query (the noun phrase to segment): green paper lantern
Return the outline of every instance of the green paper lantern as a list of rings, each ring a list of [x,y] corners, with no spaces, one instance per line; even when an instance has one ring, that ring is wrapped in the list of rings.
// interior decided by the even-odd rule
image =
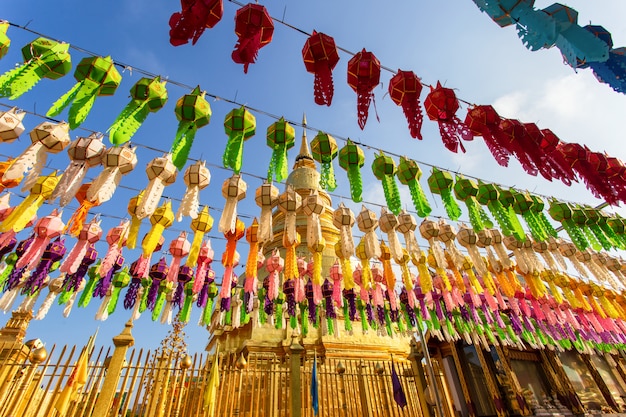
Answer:
[[[110,56],[105,57],[91,57],[83,58],[78,65],[74,73],[74,77],[78,82],[65,94],[54,103],[46,114],[49,118],[59,115],[65,108],[69,106],[69,116],[68,120],[71,129],[74,129],[84,122],[90,111],[94,103],[97,96],[109,96],[114,94],[118,87],[122,78]]]
[[[401,210],[401,202],[398,187],[396,181],[395,181],[396,167],[395,163],[391,157],[385,155],[381,152],[378,156],[376,156],[372,164],[372,170],[377,179],[381,181],[387,205],[391,212],[398,216]]]
[[[126,287],[130,284],[132,277],[129,272],[128,267],[124,267],[122,270],[117,272],[114,276],[111,283],[111,297],[107,306],[107,311],[109,315],[114,313],[116,309],[120,294],[122,289]]]
[[[269,126],[267,130],[267,144],[273,151],[268,172],[268,181],[275,177],[276,181],[280,182],[287,178],[288,173],[287,158],[287,150],[293,147],[295,143],[295,129],[281,117],[278,121]]]
[[[456,178],[453,189],[456,198],[464,202],[468,210],[469,217],[474,231],[478,232],[487,228],[493,228],[493,223],[484,210],[481,205],[479,205],[475,197],[478,193],[478,185],[475,181],[459,175]]]
[[[354,202],[358,202],[362,201],[362,182],[360,169],[363,167],[365,158],[363,150],[349,139],[348,139],[346,144],[339,152],[339,166],[348,172],[347,173],[351,191],[351,197]]]
[[[458,220],[462,214],[461,210],[451,192],[454,182],[452,174],[446,171],[442,171],[433,166],[432,172],[428,180],[428,184],[431,192],[441,195],[444,206],[448,215],[451,220]]]
[[[60,78],[68,74],[71,69],[71,57],[68,52],[70,44],[64,43],[60,43],[41,37],[22,48],[22,52],[24,64],[4,73],[0,77],[0,97],[8,97],[12,100],[18,98],[36,85],[41,79],[46,78],[53,80]]]
[[[574,221],[573,218],[574,214],[572,208],[568,203],[552,200],[548,211],[551,217],[556,221],[560,222],[572,241],[580,251],[587,249],[588,244],[582,232]],[[578,214],[577,218],[580,222],[580,217]]]
[[[535,210],[533,209],[534,201],[528,192],[524,193],[514,191],[512,194],[514,200],[512,207],[515,213],[522,216],[528,227],[534,240],[540,242],[547,240],[550,235],[547,230],[545,230],[543,223],[537,217]]]
[[[545,203],[542,198],[536,195],[531,195],[531,199],[533,200],[533,204],[531,208],[540,222],[544,229],[548,234],[550,236],[556,238],[558,237],[558,233],[554,228],[552,224],[548,219],[544,211]]]
[[[152,78],[143,77],[130,89],[131,101],[118,116],[109,129],[109,139],[111,143],[116,146],[120,145],[129,141],[139,128],[151,112],[156,112],[164,106],[168,99],[168,94],[165,86],[167,82],[161,82],[160,77]]]
[[[182,170],[187,160],[198,129],[209,124],[212,113],[211,108],[207,100],[204,98],[205,92],[200,90],[199,85],[189,94],[187,94],[178,99],[175,108],[175,114],[179,122],[175,138],[171,147],[172,161],[178,170]]]
[[[241,169],[243,156],[243,143],[256,134],[256,117],[243,106],[239,108],[231,110],[225,117],[224,126],[226,134],[229,138],[223,156],[223,166],[231,168],[235,174],[239,173]]]
[[[609,215],[593,207],[586,207],[585,209],[588,220],[587,225],[605,250],[609,250],[613,248],[618,249],[624,249],[625,247],[622,241],[608,224]]]
[[[401,155],[397,171],[397,176],[401,184],[408,186],[411,193],[413,203],[418,215],[419,216],[425,218],[430,214],[432,210],[419,181],[422,175],[422,172],[419,166],[415,161]]]
[[[506,190],[500,189],[499,201],[505,209],[510,223],[512,227],[513,236],[519,241],[526,241],[526,236],[524,230],[519,220],[513,207],[514,202],[515,204],[514,190]]]
[[[10,45],[11,41],[9,37],[6,35],[9,25],[9,23],[5,21],[0,21],[0,59],[4,57],[8,52]]]
[[[338,156],[338,147],[335,139],[331,136],[319,131],[311,143],[311,151],[313,159],[314,159],[321,164],[321,171],[320,184],[321,188],[331,191],[335,190],[337,185],[332,164],[332,161]]]
[[[513,234],[513,226],[510,219],[508,209],[503,206],[500,200],[500,189],[493,184],[489,183],[484,183],[479,181],[479,187],[476,199],[481,205],[486,205],[492,215],[496,220],[502,232],[505,236],[509,236]]]

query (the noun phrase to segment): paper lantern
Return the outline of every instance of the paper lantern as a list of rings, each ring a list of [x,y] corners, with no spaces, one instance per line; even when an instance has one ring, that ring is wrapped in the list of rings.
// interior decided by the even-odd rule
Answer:
[[[175,165],[180,171],[186,162],[198,129],[209,124],[212,113],[209,103],[204,97],[206,93],[198,86],[189,94],[187,94],[178,99],[175,109],[175,113],[179,123],[174,141],[171,147],[172,160]]]
[[[591,151],[587,148],[577,143],[568,143],[562,142],[556,147],[573,169],[584,182],[593,195],[599,198],[603,198],[608,203],[612,205],[616,204],[618,200],[616,195],[612,188],[610,183],[600,176],[592,164],[590,164],[588,155]]]
[[[243,106],[238,109],[234,109],[227,114],[224,123],[225,133],[229,138],[223,156],[223,166],[231,168],[235,174],[239,173],[241,169],[243,154],[243,143],[254,136],[256,128],[256,117]]]
[[[176,219],[180,222],[183,216],[188,216],[193,219],[197,217],[199,206],[199,192],[210,184],[211,175],[209,170],[205,165],[205,161],[197,161],[188,167],[184,174],[184,181],[187,187],[176,215]]]
[[[362,239],[364,252],[367,259],[378,258],[380,257],[380,245],[377,237],[375,231],[379,224],[377,216],[373,211],[368,209],[367,209],[364,204],[356,219],[358,228],[361,232],[365,234]]]
[[[395,180],[396,170],[397,172],[396,165],[392,158],[383,154],[381,150],[381,154],[377,155],[372,163],[372,171],[377,179],[381,181],[387,205],[394,214],[398,214],[401,209],[401,202],[398,187]]]
[[[109,271],[122,253],[122,250],[126,242],[128,234],[128,220],[124,220],[117,226],[108,230],[106,237],[106,241],[109,247],[98,268],[97,273],[101,276],[107,275]],[[146,275],[147,277],[147,270]]]
[[[281,212],[285,214],[284,230],[283,237],[283,245],[286,247],[290,247],[295,245],[295,243],[299,241],[299,238],[296,227],[296,212],[301,208],[302,202],[302,198],[295,190],[291,184],[288,184],[284,193],[279,195],[277,205]]]
[[[70,159],[70,163],[64,171],[64,174],[49,199],[53,201],[59,197],[59,204],[63,207],[67,205],[76,195],[87,173],[88,169],[100,165],[106,149],[103,143],[101,134],[93,133],[87,137],[80,137],[70,144],[67,151]]]
[[[601,39],[578,25],[577,22],[578,12],[572,8],[558,3],[556,3],[543,9],[543,12],[552,17],[556,22],[556,34],[557,32],[556,45],[560,49],[564,59],[568,64],[574,68],[581,62],[602,62],[608,60],[609,45]]]
[[[582,232],[573,219],[573,211],[571,206],[567,203],[554,200],[550,202],[550,206],[548,211],[551,217],[556,221],[560,222],[565,230],[571,238],[573,243],[581,250],[587,249],[588,244]]]
[[[514,200],[512,207],[516,214],[521,215],[527,224],[532,236],[535,241],[540,242],[547,240],[550,235],[543,223],[537,216],[535,208],[533,210],[534,201],[528,192],[524,193],[514,191],[512,193]]]
[[[243,180],[240,175],[233,175],[233,176],[225,180],[222,186],[222,194],[226,201],[219,224],[218,229],[221,233],[232,232],[235,230],[237,218],[237,203],[246,197],[247,185]]]
[[[397,230],[404,235],[405,243],[405,247],[412,261],[417,258],[419,251],[419,246],[416,239],[414,232],[417,227],[417,223],[415,217],[406,211],[404,210],[397,216],[398,222]]]
[[[100,221],[93,220],[90,222],[85,224],[79,233],[77,242],[70,251],[59,269],[60,272],[66,274],[75,274],[90,246],[98,242],[103,232],[100,226]]]
[[[182,231],[177,238],[171,241],[169,247],[169,251],[172,256],[172,261],[169,267],[167,278],[168,281],[173,282],[177,281],[178,274],[181,264],[182,259],[190,253],[191,243],[187,240],[186,236],[186,232]]]
[[[4,97],[8,97],[12,100],[18,98],[32,88],[43,78],[54,80],[58,79],[66,75],[71,70],[71,57],[68,51],[70,45],[66,43],[61,43],[41,37],[22,48],[22,53],[24,60],[24,64],[13,69],[5,73],[0,76],[0,96]]]
[[[411,137],[422,140],[421,129],[423,121],[423,117],[421,109],[420,96],[423,87],[418,77],[411,71],[405,71],[400,70],[390,79],[388,90],[391,98],[397,105],[402,107],[403,111],[408,123]]]
[[[338,149],[335,138],[323,132],[319,132],[312,141],[311,144],[311,151],[313,159],[314,159],[321,164],[321,171],[320,184],[321,188],[333,192],[337,187],[332,161],[338,156]]]
[[[381,207],[381,214],[379,220],[379,228],[383,233],[387,234],[388,248],[391,255],[398,264],[403,255],[403,250],[397,235],[396,230],[399,223],[396,215],[388,211],[386,207]]]
[[[47,176],[40,176],[32,187],[28,196],[16,207],[10,213],[0,224],[0,232],[8,232],[17,233],[25,228],[28,223],[36,214],[38,210],[46,199],[51,195],[59,180],[55,172]]]
[[[273,150],[267,177],[271,181],[274,177],[279,183],[287,178],[288,173],[287,158],[287,150],[292,148],[295,143],[295,129],[281,117],[278,121],[270,125],[267,130],[267,145]]]
[[[170,42],[173,46],[179,46],[188,43],[190,39],[194,46],[206,28],[212,28],[222,19],[223,13],[223,0],[181,0],[181,11],[173,13],[169,20],[170,32],[169,30]]]
[[[174,183],[176,179],[177,173],[176,167],[172,161],[172,154],[167,154],[163,156],[155,158],[148,163],[146,169],[146,173],[149,181],[148,185],[143,191],[143,196],[139,199],[135,213],[138,219],[142,219],[151,216],[154,212],[160,200],[165,187]]]
[[[437,121],[439,125],[439,130],[445,147],[451,151],[456,153],[459,149],[465,153],[465,149],[460,139],[467,140],[472,140],[473,136],[467,127],[455,114],[459,108],[459,102],[453,90],[441,86],[440,81],[435,88],[432,87],[424,102],[425,109],[430,120]]]
[[[236,250],[237,241],[244,237],[245,233],[245,224],[237,218],[234,230],[228,230],[223,234],[227,241],[225,251],[222,256],[222,264],[225,269],[220,293],[221,301],[221,311],[226,311],[230,310],[231,285],[237,277],[234,273],[234,268],[239,260],[239,256]]]
[[[204,206],[203,208],[191,222],[191,228],[194,233],[194,236],[186,263],[187,266],[193,267],[198,259],[199,256],[204,235],[212,229],[214,220],[212,216],[210,216],[208,206]]]
[[[553,168],[555,170],[556,178],[560,179],[563,183],[569,186],[573,182],[577,181],[576,175],[569,163],[566,160],[561,152],[559,152],[559,146],[560,140],[550,129],[542,129],[542,139],[540,145],[541,150],[545,156],[546,159]]]
[[[12,160],[4,172],[0,180],[3,187],[12,186],[16,186],[24,175],[24,174],[29,173],[23,184],[23,191],[30,189],[36,180],[41,174],[42,170],[46,163],[48,153],[56,154],[62,151],[70,144],[69,129],[67,123],[63,123],[42,122],[30,132],[31,145],[26,148],[20,155]]]
[[[344,282],[346,290],[352,290],[354,286],[352,267],[350,259],[355,253],[355,248],[354,239],[352,233],[352,227],[355,222],[355,217],[353,212],[341,202],[339,206],[333,213],[333,225],[340,231],[339,239],[335,245],[335,254],[340,260],[342,275],[346,277]]]
[[[66,107],[70,106],[68,119],[71,130],[75,129],[83,123],[88,115],[97,96],[109,96],[114,94],[121,81],[122,78],[110,56],[105,57],[87,57],[82,59],[76,68],[74,76],[78,82],[64,95],[55,102],[45,114],[49,117],[53,117],[59,115]]]
[[[248,257],[246,261],[246,267],[244,288],[247,297],[253,297],[257,290],[258,282],[258,274],[259,246],[258,233],[259,225],[255,216],[251,225],[246,230],[246,240],[249,244]]]
[[[456,198],[464,202],[468,210],[468,215],[474,231],[478,232],[486,228],[492,228],[493,224],[491,220],[480,205],[475,198],[478,192],[478,184],[472,180],[459,175],[456,178],[453,188]]]
[[[114,275],[111,285],[111,294],[107,304],[107,314],[109,315],[114,313],[116,309],[120,294],[122,289],[127,287],[130,284],[132,277],[128,270],[128,267],[125,267]]]
[[[162,205],[158,207],[150,217],[150,220],[152,227],[145,237],[142,243],[142,251],[144,256],[147,257],[151,255],[156,249],[162,236],[163,232],[166,228],[170,227],[174,219],[174,214],[171,209],[171,202],[167,201]]]
[[[493,217],[497,222],[500,227],[500,229],[505,236],[510,236],[513,232],[513,226],[509,217],[508,211],[502,204],[499,198],[500,196],[500,191],[494,184],[488,183],[483,183],[479,180],[478,191],[475,199],[481,204],[487,206]]]
[[[349,85],[357,94],[357,105],[358,125],[363,130],[367,121],[370,102],[373,98],[373,90],[379,84],[381,68],[380,61],[376,58],[374,54],[364,49],[356,54],[348,61],[348,70],[347,81]]]
[[[515,192],[511,190],[499,189],[499,200],[505,210],[510,223],[512,227],[512,233],[517,240],[523,243],[526,239],[525,232],[517,216],[513,206],[516,203]]]
[[[315,104],[331,106],[334,90],[332,76],[332,72],[339,60],[338,50],[336,46],[333,38],[323,33],[319,33],[314,30],[312,34],[307,40],[302,50],[302,54],[306,71],[315,74],[314,87]]]
[[[117,117],[108,130],[110,143],[117,146],[130,140],[151,112],[156,112],[163,108],[168,99],[168,95],[165,81],[161,81],[160,77],[150,78],[143,77],[130,90],[131,101]]]
[[[500,144],[498,139],[499,131],[499,126],[501,119],[493,107],[489,105],[480,105],[469,108],[465,120],[465,124],[473,135],[482,137],[487,147],[498,164],[505,167],[508,166],[511,153],[508,149]]]
[[[17,262],[15,267],[20,269],[25,267],[28,271],[33,268],[37,262],[39,262],[49,242],[53,239],[61,235],[65,226],[56,208],[50,215],[43,217],[36,222],[33,228],[34,232],[34,239]]]
[[[273,228],[272,211],[278,202],[279,190],[272,183],[264,182],[255,192],[255,202],[261,209],[258,233],[259,244],[262,245],[271,241],[273,237]]]
[[[351,197],[354,202],[358,202],[362,201],[362,182],[360,168],[364,165],[365,157],[362,148],[360,147],[349,139],[348,139],[345,146],[339,150],[339,165],[346,170],[350,186]]]
[[[441,195],[444,206],[449,217],[453,220],[458,220],[462,213],[458,204],[452,195],[451,191],[454,184],[454,180],[451,174],[446,171],[442,171],[435,167],[433,167],[432,172],[428,179],[428,184],[431,192]]]
[[[274,30],[273,20],[264,6],[257,4],[250,3],[237,10],[235,18],[235,32],[238,38],[238,41],[232,54],[232,58],[235,63],[244,64],[244,73],[247,73],[249,64],[255,63],[259,50],[271,42]]]
[[[39,261],[35,269],[25,282],[21,292],[24,294],[32,296],[44,286],[50,272],[55,268],[53,265],[62,259],[65,254],[66,250],[63,239],[57,238],[46,246],[41,257],[37,257],[36,261]]]
[[[0,59],[4,57],[7,53],[9,49],[11,41],[9,37],[6,34],[8,30],[9,24],[8,22],[4,21],[0,21]]]
[[[96,177],[87,191],[86,200],[93,203],[101,204],[109,200],[115,191],[120,181],[122,176],[132,171],[136,165],[137,161],[137,157],[135,153],[135,149],[125,145],[126,146],[109,148],[106,152],[102,159],[103,171]]]
[[[420,217],[426,217],[430,214],[432,210],[419,181],[421,177],[422,172],[417,162],[404,156],[401,156],[396,175],[401,183],[408,186],[409,188],[414,206],[417,212]]]
[[[6,111],[0,113],[0,140],[4,143],[12,143],[26,130],[22,122],[26,113],[18,110],[16,106]]]

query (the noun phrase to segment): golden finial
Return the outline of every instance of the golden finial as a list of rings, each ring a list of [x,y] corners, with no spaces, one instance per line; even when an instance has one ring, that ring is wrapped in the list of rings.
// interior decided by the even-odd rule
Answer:
[[[307,115],[303,114],[302,124],[303,126],[303,130],[299,155],[296,158],[296,166],[298,161],[305,158],[313,161],[309,148],[307,137],[307,123],[306,116]]]

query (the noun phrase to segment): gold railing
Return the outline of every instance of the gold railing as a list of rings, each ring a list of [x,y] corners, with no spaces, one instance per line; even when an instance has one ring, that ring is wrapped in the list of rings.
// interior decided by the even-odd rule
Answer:
[[[153,352],[140,350],[129,350],[117,384],[117,392],[106,416],[142,417],[177,416],[205,416],[203,400],[213,355],[195,354],[189,362],[177,357],[165,357],[158,351]],[[402,409],[394,402],[391,378],[391,362],[317,357],[317,369],[319,392],[319,416],[422,416],[416,383],[410,361],[395,361],[395,367],[408,401],[407,406]],[[292,416],[292,378],[289,358],[269,353],[248,353],[245,363],[236,354],[219,354],[220,381],[215,410],[215,416],[271,417],[278,416]],[[61,347],[51,346],[46,359],[40,362],[34,359],[25,348],[3,351],[0,365],[0,417],[36,417],[59,416],[55,404],[74,369],[81,350],[76,347]],[[111,349],[98,348],[90,354],[86,385],[79,388],[64,417],[91,416],[106,376]],[[310,392],[313,358],[308,354],[302,360],[299,368],[301,416],[313,416]]]

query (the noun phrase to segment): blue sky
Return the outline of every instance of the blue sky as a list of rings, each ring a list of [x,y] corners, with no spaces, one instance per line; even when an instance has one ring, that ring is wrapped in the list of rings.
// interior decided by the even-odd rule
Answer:
[[[346,65],[351,56],[343,51],[334,73],[335,96],[331,107],[316,106],[313,100],[313,76],[305,71],[300,52],[307,36],[277,22],[273,41],[259,52],[257,63],[251,65],[247,74],[229,57],[235,44],[234,15],[239,6],[226,0],[223,20],[214,28],[205,32],[196,45],[170,46],[168,34],[168,17],[180,8],[178,3],[143,0],[103,2],[31,0],[4,4],[1,18],[98,55],[111,55],[116,62],[125,64],[122,83],[114,96],[98,98],[83,127],[71,132],[72,139],[94,131],[105,132],[128,101],[128,89],[142,77],[137,68],[173,81],[168,86],[169,100],[164,110],[150,116],[134,138],[140,163],[121,185],[113,198],[99,209],[106,214],[125,218],[127,201],[148,183],[144,170],[148,161],[169,149],[177,127],[173,109],[177,99],[190,91],[173,83],[200,87],[212,95],[256,108],[257,134],[244,145],[244,173],[249,195],[239,208],[247,225],[259,212],[252,198],[267,170],[271,152],[265,141],[266,128],[279,116],[298,123],[306,112],[309,126],[343,138],[349,137],[372,147],[366,150],[364,201],[384,205],[383,189],[368,171],[376,149],[381,148],[392,153],[501,184],[577,202],[600,204],[583,185],[565,186],[527,175],[514,160],[507,169],[497,165],[480,138],[466,144],[467,154],[453,154],[444,148],[435,122],[424,120],[422,142],[410,138],[402,111],[385,95],[392,72],[383,70],[366,127],[361,132],[356,121],[356,95],[346,83]],[[626,97],[597,82],[589,69],[576,72],[562,62],[559,50],[526,51],[513,28],[499,28],[469,0],[422,2],[403,0],[386,3],[371,1],[345,1],[288,2],[276,0],[265,4],[271,15],[307,32],[315,30],[332,35],[338,45],[353,53],[364,48],[375,53],[385,68],[415,71],[425,84],[433,85],[439,81],[469,103],[492,104],[501,115],[552,129],[563,141],[583,143],[625,160],[623,118],[626,113]],[[121,308],[104,323],[93,319],[98,302],[84,310],[75,309],[69,319],[64,319],[58,306],[53,307],[45,321],[32,323],[28,336],[41,338],[48,343],[84,343],[99,325],[99,343],[106,343],[122,329],[130,314]],[[226,141],[222,123],[226,114],[236,106],[223,100],[208,98],[214,112],[210,124],[198,132],[191,157],[206,159],[212,174],[211,185],[201,193],[202,204],[222,208],[221,184],[231,173],[219,166]],[[612,33],[615,46],[626,46],[625,4],[618,0],[570,1],[565,4],[579,11],[579,24],[600,24]],[[3,98],[0,102],[42,114],[75,83],[71,74],[57,81],[43,80],[37,87],[13,103]],[[134,325],[137,346],[155,348],[169,329],[144,315]],[[21,61],[20,48],[38,36],[12,26],[7,33],[13,42],[8,55],[0,61],[0,73]],[[186,330],[190,352],[203,350],[209,333],[195,324],[199,315],[196,310]],[[334,162],[338,185],[333,203],[350,202],[346,173]],[[17,155],[29,142],[26,134],[12,145],[0,145],[1,155]],[[224,244],[216,228],[211,233],[216,254],[215,270],[220,271],[219,260]],[[181,175],[175,185],[167,188],[164,195],[180,200],[185,189]],[[50,168],[62,169],[69,163],[65,151],[48,159]],[[180,230],[188,230],[189,219],[185,219],[166,234],[166,243],[175,238]],[[443,213],[439,197],[426,193],[438,216]],[[29,114],[24,122],[28,131],[43,120]],[[82,50],[70,49],[74,64],[87,55]],[[118,219],[103,217],[103,228],[117,226]],[[129,263],[139,257],[139,250],[124,252]],[[412,207],[408,190],[402,189],[403,205]],[[538,0],[534,6],[542,8],[552,3]],[[297,146],[289,154],[290,167],[297,152]],[[239,247],[244,259],[247,249],[243,240]],[[431,171],[429,165],[422,165],[425,178]],[[467,107],[463,106],[457,115],[464,118]],[[39,213],[47,213],[54,207],[47,205]],[[217,223],[220,212],[211,211]],[[308,130],[310,140],[317,130]],[[13,205],[21,200],[13,196]],[[149,229],[144,223],[142,235]],[[58,118],[68,118],[65,111]],[[298,138],[303,129],[296,128]],[[147,149],[146,144],[161,151]]]

